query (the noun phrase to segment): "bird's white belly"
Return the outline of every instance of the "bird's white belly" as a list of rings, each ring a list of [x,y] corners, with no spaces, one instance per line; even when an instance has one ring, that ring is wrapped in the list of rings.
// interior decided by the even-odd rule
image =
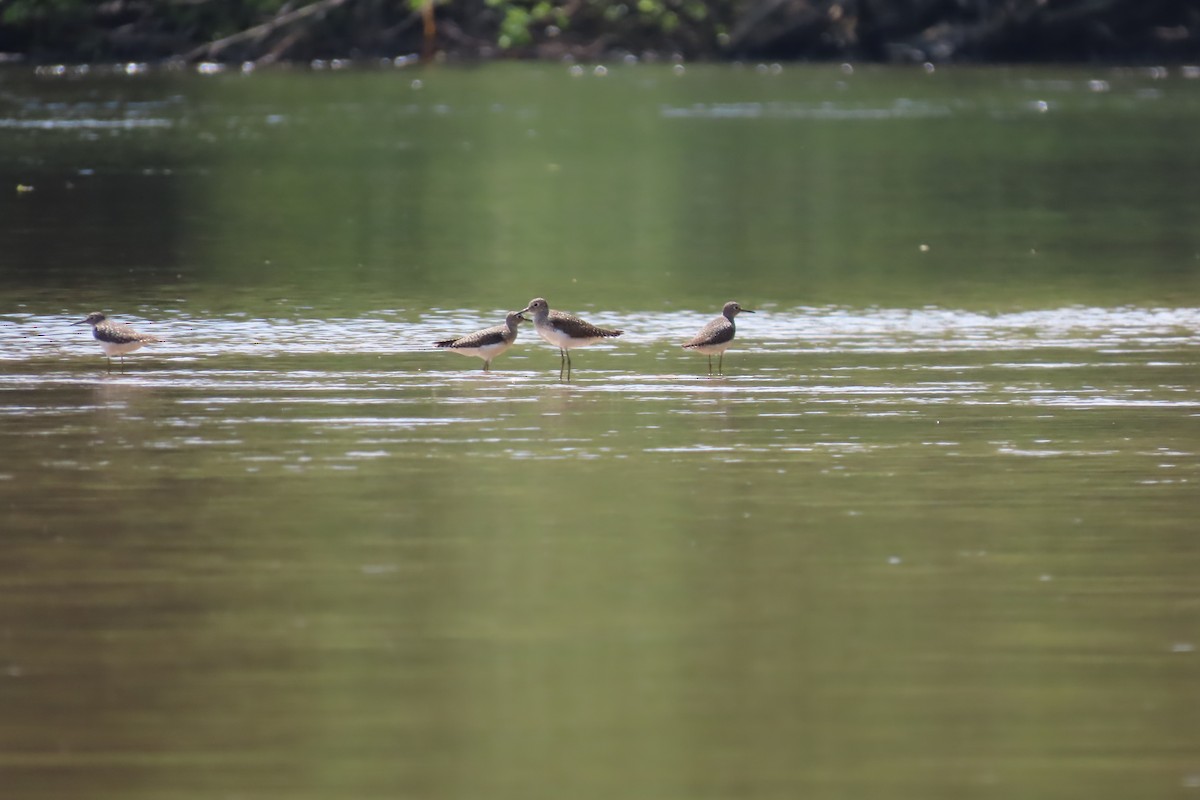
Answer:
[[[491,344],[475,347],[464,347],[450,348],[461,355],[478,357],[488,362],[511,347],[511,342],[502,342],[500,343]]]
[[[110,357],[114,355],[122,356],[140,349],[147,342],[137,341],[122,343],[109,342],[101,340],[97,340],[104,354]]]
[[[547,342],[561,349],[567,349],[589,345],[600,341],[605,337],[574,338],[548,324],[536,328],[538,335]]]
[[[706,355],[721,354],[732,344],[732,340],[718,344],[708,344],[692,346],[687,349],[693,350]]]

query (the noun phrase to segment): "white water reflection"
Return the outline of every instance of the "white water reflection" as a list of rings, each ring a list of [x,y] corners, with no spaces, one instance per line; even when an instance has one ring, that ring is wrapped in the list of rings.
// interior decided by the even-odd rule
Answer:
[[[357,469],[359,465],[401,457],[579,461],[646,456],[734,463],[750,452],[774,462],[821,452],[834,457],[912,448],[953,458],[982,445],[962,420],[1042,428],[1052,435],[1036,440],[999,439],[983,446],[992,455],[1045,459],[1128,455],[1117,420],[1132,412],[1200,415],[1200,393],[1191,381],[1200,334],[1200,309],[1076,308],[994,314],[942,309],[766,309],[741,324],[723,376],[708,376],[704,360],[678,350],[678,340],[712,316],[706,312],[630,313],[587,311],[589,318],[627,328],[622,341],[580,352],[571,384],[559,380],[557,354],[528,330],[489,374],[463,365],[428,345],[438,335],[484,326],[496,313],[436,310],[418,315],[389,310],[347,320],[194,317],[164,312],[128,321],[167,340],[128,358],[124,371],[109,371],[90,337],[69,325],[73,317],[10,315],[0,329],[0,358],[11,367],[0,374],[0,419],[55,439],[101,443],[112,451],[201,452],[237,470]],[[1066,413],[1093,426],[1089,444],[1057,435],[1055,417]],[[871,435],[827,438],[813,431],[841,425]],[[84,460],[55,456],[48,463],[62,469],[83,469]],[[959,424],[947,432],[943,419]]]
[[[954,110],[947,104],[899,99],[886,105],[872,106],[830,102],[808,103],[786,102],[697,103],[689,106],[675,106],[665,105],[660,108],[660,116],[669,119],[766,119],[857,121],[924,118],[949,116]]]
[[[174,124],[173,120],[161,118],[100,119],[94,118],[65,119],[59,118],[42,118],[26,119],[6,117],[0,119],[0,129],[35,130],[103,130],[107,131],[149,128],[171,128]]]
[[[1014,351],[1053,348],[1095,350],[1105,352],[1168,350],[1200,345],[1200,308],[1110,308],[1076,307],[992,314],[954,309],[859,309],[815,308],[763,309],[752,319],[739,320],[737,349],[745,352],[800,353],[869,353]],[[127,360],[204,358],[220,355],[272,356],[304,354],[387,354],[432,352],[434,339],[491,325],[504,311],[485,313],[435,309],[427,314],[404,311],[383,311],[353,319],[255,319],[163,313],[155,322],[120,318],[165,340]],[[12,314],[0,317],[0,361],[99,356],[87,332],[71,326],[74,317]],[[661,345],[670,352],[714,315],[711,311],[627,312],[597,310],[586,315],[596,323],[618,325],[627,332],[619,341],[588,350],[619,352],[626,345]],[[527,324],[520,329],[517,348],[546,348]],[[1030,369],[1031,361],[1008,358],[1005,363]],[[1038,368],[1059,368],[1057,363],[1039,363]],[[602,358],[584,357],[598,365]]]

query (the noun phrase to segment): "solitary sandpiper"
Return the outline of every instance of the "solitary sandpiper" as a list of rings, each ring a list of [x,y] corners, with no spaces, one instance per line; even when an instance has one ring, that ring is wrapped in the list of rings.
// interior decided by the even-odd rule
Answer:
[[[519,323],[527,321],[519,312],[507,312],[505,324],[487,328],[459,338],[437,341],[434,345],[440,348],[448,348],[466,356],[474,356],[483,359],[483,370],[488,372],[492,360],[510,348],[516,340]]]
[[[683,344],[684,348],[697,351],[708,356],[709,374],[712,374],[711,354],[719,354],[718,374],[722,374],[723,352],[732,344],[735,334],[734,317],[740,312],[755,313],[748,309],[743,309],[737,302],[731,301],[724,305],[721,317],[717,317],[702,328],[698,334],[689,341]]]
[[[139,350],[144,344],[161,342],[162,340],[155,336],[138,332],[128,325],[109,320],[104,313],[98,311],[91,313],[84,319],[74,323],[72,325],[87,324],[92,325],[93,335],[111,364],[111,356],[116,355],[120,357],[123,367],[123,355]]]
[[[544,340],[560,349],[560,376],[564,367],[569,379],[571,368],[569,349],[590,345],[605,339],[622,335],[622,330],[599,328],[571,314],[550,309],[546,300],[542,298],[534,298],[521,313],[532,312],[536,332]]]

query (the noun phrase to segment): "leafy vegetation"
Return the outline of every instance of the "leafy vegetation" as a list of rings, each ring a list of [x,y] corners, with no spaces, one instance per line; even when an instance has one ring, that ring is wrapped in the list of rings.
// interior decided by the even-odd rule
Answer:
[[[599,58],[619,52],[681,54],[691,58],[839,58],[869,60],[1182,60],[1200,57],[1200,6],[1175,0],[717,0],[317,0],[0,0],[0,53],[36,61],[201,58],[233,60],[388,57],[414,52],[469,57]]]

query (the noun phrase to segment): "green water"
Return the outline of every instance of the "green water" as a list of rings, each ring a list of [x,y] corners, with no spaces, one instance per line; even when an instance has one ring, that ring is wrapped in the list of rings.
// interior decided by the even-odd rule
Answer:
[[[1188,797],[1200,789],[1200,551],[1197,547],[1200,329],[1200,80],[1133,70],[910,69],[633,67],[499,66],[465,70],[103,75],[0,73],[0,786],[6,798],[411,798]],[[489,372],[430,343],[494,324],[535,297],[626,332],[618,341],[575,351],[571,382],[529,324]],[[679,346],[732,298],[748,307],[719,377]],[[110,369],[78,319],[96,308],[163,338]]]

